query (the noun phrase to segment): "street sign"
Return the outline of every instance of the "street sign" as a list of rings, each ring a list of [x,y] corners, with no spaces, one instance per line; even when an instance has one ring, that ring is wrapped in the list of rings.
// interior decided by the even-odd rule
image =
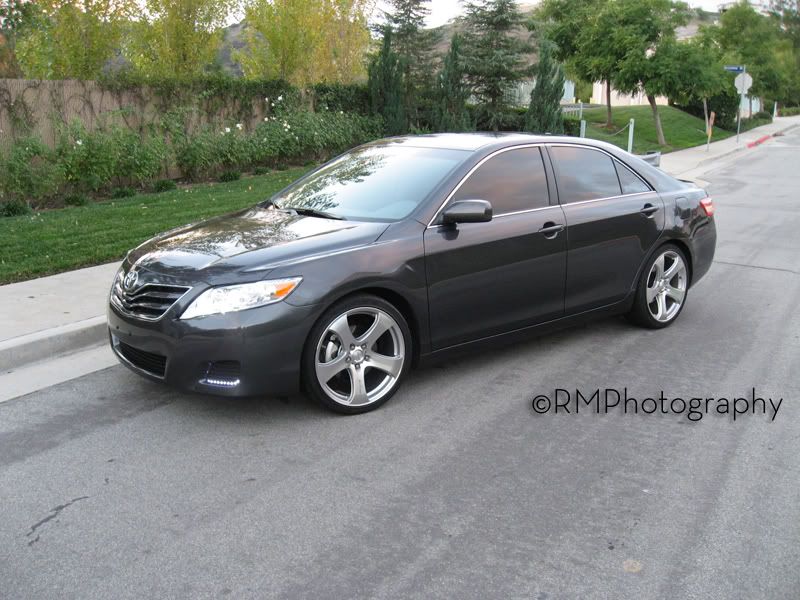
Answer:
[[[735,84],[737,91],[741,94],[746,94],[752,85],[753,84],[753,80],[751,75],[747,73],[740,73],[735,79]]]
[[[744,72],[745,68],[744,66],[740,65],[727,65],[723,68],[727,71],[738,73],[740,73]]]

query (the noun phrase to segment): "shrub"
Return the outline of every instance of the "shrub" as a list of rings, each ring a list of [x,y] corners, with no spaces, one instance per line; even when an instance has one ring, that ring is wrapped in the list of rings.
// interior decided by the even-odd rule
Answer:
[[[161,171],[168,154],[166,143],[162,136],[152,134],[145,136],[140,136],[131,130],[120,128],[114,128],[111,134],[112,138],[113,150],[116,154],[116,163],[113,170],[116,178],[126,181],[134,182],[140,185],[155,178]]]
[[[271,171],[267,168],[263,166],[256,166],[253,170],[253,175],[259,176],[264,175],[265,175]]]
[[[800,115],[800,107],[785,107],[779,109],[779,113],[781,117],[795,116]]]
[[[41,200],[49,198],[56,194],[63,181],[63,173],[56,161],[53,153],[39,138],[29,137],[16,141],[10,149],[6,158],[0,165],[0,187],[7,197],[20,200]]]
[[[84,194],[80,193],[76,193],[65,196],[63,201],[66,206],[75,206],[73,207],[84,206],[89,203],[89,198]]]
[[[117,187],[112,192],[112,198],[117,199],[122,199],[131,197],[137,194],[136,193],[135,190],[129,187]]]
[[[766,111],[760,111],[756,113],[755,113],[752,118],[761,120],[772,121],[772,114]]]
[[[7,217],[21,216],[23,215],[30,214],[32,210],[28,203],[19,199],[13,199],[0,204],[0,216]]]
[[[153,191],[156,193],[160,193],[175,190],[177,186],[174,180],[168,179],[157,180],[153,185]]]
[[[63,172],[66,182],[76,189],[86,191],[97,191],[108,185],[115,174],[119,154],[112,135],[103,131],[88,132],[80,122],[74,121],[60,132],[56,147],[57,159]]]
[[[237,171],[225,171],[220,175],[219,180],[221,182],[231,182],[239,180],[241,177],[241,172]]]

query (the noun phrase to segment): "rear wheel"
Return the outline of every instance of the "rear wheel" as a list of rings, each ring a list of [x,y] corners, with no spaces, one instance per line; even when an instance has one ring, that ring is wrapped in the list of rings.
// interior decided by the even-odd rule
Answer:
[[[633,307],[629,315],[631,320],[641,326],[654,329],[667,327],[675,321],[684,307],[688,290],[689,276],[686,257],[680,248],[672,244],[667,244],[658,249],[645,268],[638,286]]]
[[[398,389],[410,366],[412,340],[409,328],[403,316],[393,305],[379,297],[368,295],[360,295],[344,299],[326,312],[312,330],[304,352],[303,378],[307,391],[326,407],[343,414],[355,414],[370,411],[385,403]]]

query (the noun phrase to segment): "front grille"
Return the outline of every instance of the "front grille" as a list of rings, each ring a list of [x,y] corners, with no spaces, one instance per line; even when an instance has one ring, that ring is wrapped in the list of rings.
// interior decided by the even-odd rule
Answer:
[[[132,291],[124,291],[121,275],[115,282],[111,294],[111,301],[118,309],[125,313],[138,318],[148,320],[156,320],[160,318],[191,288],[179,286],[148,283]]]
[[[158,354],[145,351],[128,345],[120,341],[117,341],[116,348],[119,354],[134,366],[146,372],[158,377],[163,378],[166,371],[166,357]]]

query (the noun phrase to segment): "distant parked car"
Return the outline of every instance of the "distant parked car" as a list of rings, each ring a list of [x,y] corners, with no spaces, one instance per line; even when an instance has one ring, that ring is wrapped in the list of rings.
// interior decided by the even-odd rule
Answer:
[[[121,361],[139,374],[185,389],[228,395],[291,395],[302,388],[329,408],[346,414],[376,409],[396,392],[413,363],[477,342],[606,315],[626,313],[639,325],[658,329],[673,324],[686,304],[687,292],[710,268],[716,241],[713,204],[702,189],[675,179],[611,145],[583,139],[507,134],[449,134],[387,139],[362,146],[320,167],[260,205],[163,234],[130,251],[113,282],[108,317],[111,345]]]

